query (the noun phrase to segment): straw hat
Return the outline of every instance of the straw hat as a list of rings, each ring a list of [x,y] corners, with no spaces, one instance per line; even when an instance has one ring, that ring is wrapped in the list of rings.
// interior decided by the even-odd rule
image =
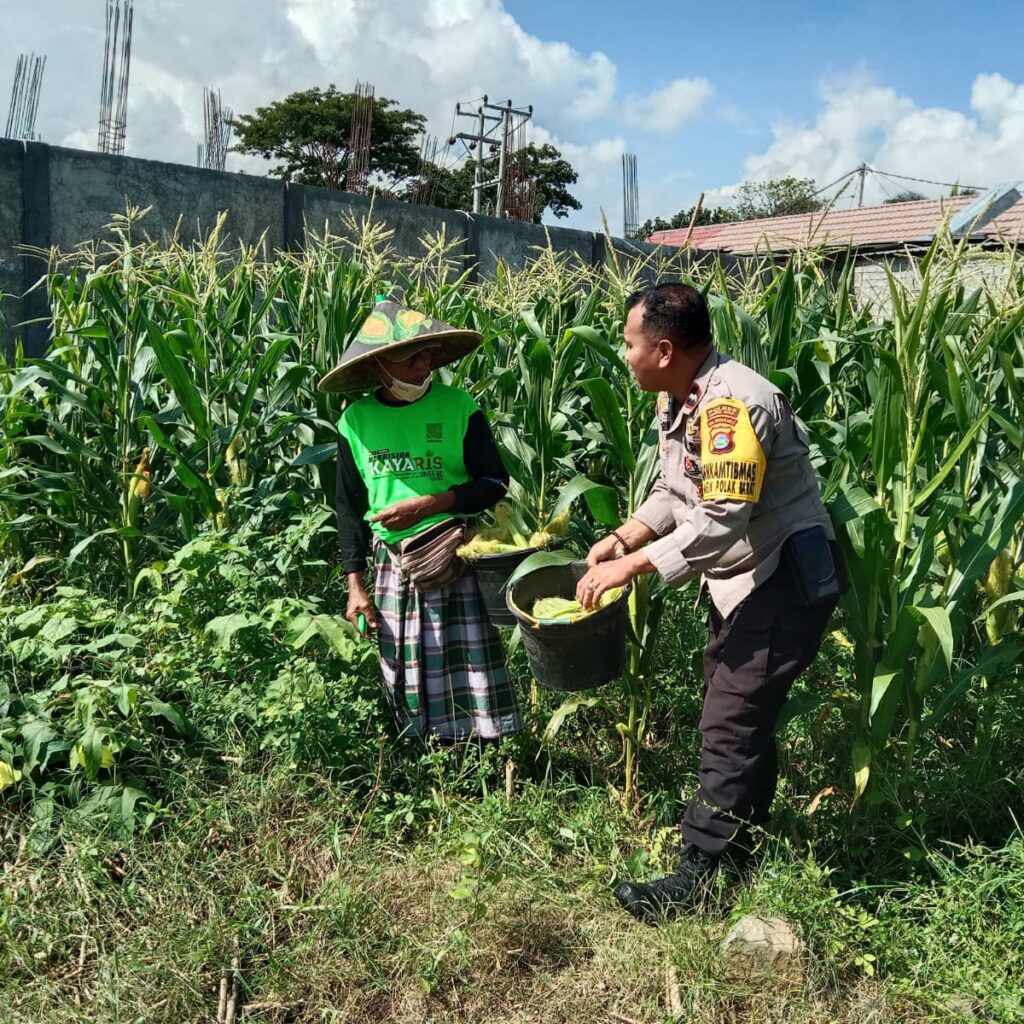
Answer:
[[[374,308],[344,352],[337,365],[319,381],[318,390],[326,392],[345,392],[375,387],[381,382],[371,362],[376,358],[395,360],[404,359],[423,347],[431,351],[431,370],[458,360],[480,345],[482,338],[478,332],[453,327],[383,296],[379,296]]]

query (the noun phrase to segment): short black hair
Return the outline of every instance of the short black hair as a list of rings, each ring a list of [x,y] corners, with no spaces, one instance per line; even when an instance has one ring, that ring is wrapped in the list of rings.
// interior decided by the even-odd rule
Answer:
[[[676,282],[662,282],[648,288],[637,291],[630,295],[626,304],[627,312],[639,304],[643,305],[642,329],[649,339],[656,340],[666,339],[683,350],[701,348],[712,342],[710,318],[706,302],[702,294],[691,286]]]

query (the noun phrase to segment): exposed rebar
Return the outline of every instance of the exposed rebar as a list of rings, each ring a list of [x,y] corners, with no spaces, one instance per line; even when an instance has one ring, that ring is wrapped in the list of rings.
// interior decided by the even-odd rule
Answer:
[[[127,110],[127,100],[130,66],[134,0],[106,0],[106,26],[98,137],[98,151],[122,155],[125,149]]]
[[[17,61],[14,81],[5,132],[5,138],[16,139],[35,140],[35,124],[41,91],[43,74],[46,60],[45,56],[38,57],[34,54],[21,54]]]

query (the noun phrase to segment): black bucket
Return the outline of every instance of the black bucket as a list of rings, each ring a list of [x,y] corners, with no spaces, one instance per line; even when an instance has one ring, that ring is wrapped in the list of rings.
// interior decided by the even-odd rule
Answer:
[[[520,608],[530,609],[537,599],[547,597],[574,599],[578,581],[587,573],[588,566],[583,560],[562,565],[545,567],[523,576],[509,588],[506,597],[508,609],[518,623],[531,670],[538,683],[553,690],[574,691],[593,689],[621,676],[625,669],[626,633],[628,602],[626,593],[611,604],[575,622],[540,624],[522,614]]]
[[[531,547],[504,553],[479,556],[470,563],[476,574],[487,613],[490,620],[495,626],[514,627],[518,621],[506,606],[506,585],[509,578],[521,562],[540,549]]]

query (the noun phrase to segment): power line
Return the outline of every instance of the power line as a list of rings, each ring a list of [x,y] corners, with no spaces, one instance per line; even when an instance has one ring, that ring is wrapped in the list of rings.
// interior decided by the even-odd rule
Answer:
[[[872,169],[877,174],[884,174],[886,177],[952,188],[962,188],[980,191],[989,191],[990,186],[980,186],[970,185],[960,182],[945,182],[898,174]]]
[[[885,194],[888,199],[894,199],[895,197],[889,190],[882,179],[882,176],[877,172],[873,172],[876,182]]]
[[[898,185],[895,179],[952,188],[969,189],[984,192],[989,190],[987,186],[979,186],[969,185],[959,182],[945,182],[882,171],[863,162],[862,164],[815,191],[812,195],[821,195],[843,182],[843,188],[833,199],[833,203],[845,189],[853,178],[859,175],[861,179],[860,186],[860,198],[857,205],[862,204],[863,188],[863,183],[868,173],[872,174],[886,193],[880,175],[890,179],[894,185]]]
[[[845,173],[830,183],[816,190],[812,195],[818,195],[845,181],[858,173],[860,169],[859,167]]]

